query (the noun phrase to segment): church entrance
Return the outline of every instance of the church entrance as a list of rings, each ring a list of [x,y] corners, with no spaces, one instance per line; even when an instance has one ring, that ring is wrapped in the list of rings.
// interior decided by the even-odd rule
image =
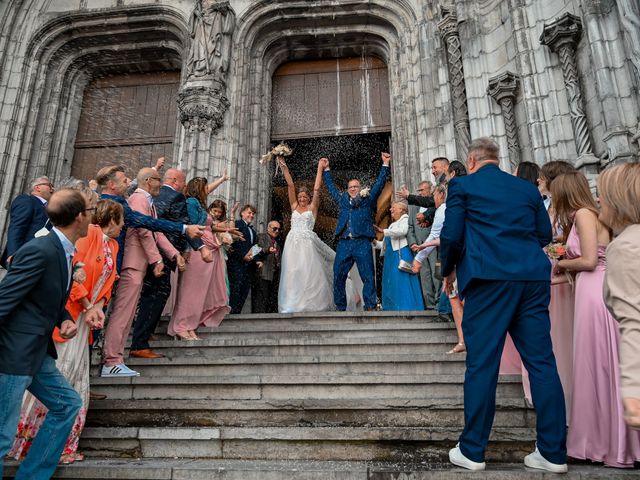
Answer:
[[[273,75],[271,133],[272,143],[286,142],[292,149],[294,154],[287,161],[296,185],[313,188],[319,158],[326,157],[331,161],[333,179],[339,189],[345,189],[349,178],[358,178],[364,186],[372,186],[381,165],[380,151],[390,151],[390,100],[387,67],[383,61],[373,55],[350,58],[317,60],[287,63],[278,68]],[[335,203],[324,186],[321,192],[320,210],[314,231],[327,243],[335,249],[334,232],[338,211]],[[290,210],[284,178],[279,174],[273,179],[272,218],[283,221],[285,233],[289,229]]]

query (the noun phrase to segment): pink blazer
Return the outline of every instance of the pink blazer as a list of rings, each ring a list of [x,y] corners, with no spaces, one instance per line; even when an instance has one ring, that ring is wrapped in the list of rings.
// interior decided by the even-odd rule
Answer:
[[[130,268],[141,271],[146,270],[149,264],[156,263],[162,259],[160,251],[167,257],[172,259],[179,253],[175,248],[163,234],[158,232],[154,233],[149,230],[142,228],[128,228],[125,241],[125,250],[122,268]],[[128,202],[131,208],[146,215],[153,216],[150,204],[145,195],[144,190],[138,188],[129,198]]]

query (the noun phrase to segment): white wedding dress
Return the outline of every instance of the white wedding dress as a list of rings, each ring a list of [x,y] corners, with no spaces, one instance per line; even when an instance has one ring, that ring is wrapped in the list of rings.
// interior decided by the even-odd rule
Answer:
[[[279,313],[315,312],[330,311],[335,310],[333,295],[333,265],[335,257],[335,252],[321,240],[313,230],[315,223],[315,219],[311,211],[300,213],[294,210],[291,219],[291,229],[286,239],[281,261],[281,272],[278,296]]]

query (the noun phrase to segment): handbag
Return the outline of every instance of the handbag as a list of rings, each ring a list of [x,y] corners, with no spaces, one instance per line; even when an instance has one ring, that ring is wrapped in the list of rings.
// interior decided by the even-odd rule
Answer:
[[[407,273],[414,274],[412,263],[406,261],[402,259],[400,259],[398,267],[399,270]]]

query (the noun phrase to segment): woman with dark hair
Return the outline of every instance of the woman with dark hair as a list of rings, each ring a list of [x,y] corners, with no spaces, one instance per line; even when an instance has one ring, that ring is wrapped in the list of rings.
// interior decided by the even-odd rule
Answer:
[[[97,201],[97,194],[82,184],[72,188],[80,190],[86,198],[89,211],[95,211],[87,235],[76,242],[76,253],[73,258],[74,270],[74,280],[66,308],[77,325],[77,335],[69,340],[62,338],[57,327],[54,331],[53,337],[58,355],[56,366],[82,398],[83,404],[65,445],[60,463],[68,464],[85,459],[78,451],[78,442],[84,426],[89,404],[89,351],[88,344],[91,344],[91,328],[101,326],[88,323],[87,311],[101,311],[110,298],[116,275],[115,262],[118,250],[117,239],[124,224],[124,208],[118,203],[111,200]],[[14,444],[8,455],[19,460],[25,456],[47,413],[47,408],[31,395],[27,394],[24,399],[18,430]]]
[[[538,180],[540,176],[540,167],[536,163],[530,162],[521,162],[517,167],[514,175],[533,184],[537,187],[538,185]]]
[[[619,347],[619,333],[617,324],[604,303],[603,287],[606,270],[605,252],[610,240],[610,231],[598,218],[599,210],[592,196],[587,179],[582,173],[575,171],[563,174],[554,179],[551,188],[556,223],[561,227],[566,245],[566,258],[557,261],[555,272],[575,275],[574,355],[573,388],[571,415],[567,439],[567,454],[575,458],[603,462],[608,466],[623,468],[632,468],[635,462],[640,460],[640,433],[632,431],[625,425],[620,386],[618,351]]]
[[[195,331],[200,325],[211,326],[219,326],[223,319],[230,310],[228,293],[226,283],[225,263],[220,251],[222,245],[212,230],[213,219],[206,209],[206,202],[209,194],[229,179],[225,171],[224,175],[210,184],[205,177],[196,177],[187,183],[185,194],[190,223],[207,226],[201,241],[213,252],[213,261],[208,263],[202,260],[200,255],[191,255],[189,263],[185,271],[180,273],[175,303],[168,329],[168,334],[184,340],[200,340]]]
[[[465,166],[461,161],[454,160],[449,164],[447,172],[445,174],[445,178],[448,183],[452,178],[456,177],[467,176],[467,171]]]

